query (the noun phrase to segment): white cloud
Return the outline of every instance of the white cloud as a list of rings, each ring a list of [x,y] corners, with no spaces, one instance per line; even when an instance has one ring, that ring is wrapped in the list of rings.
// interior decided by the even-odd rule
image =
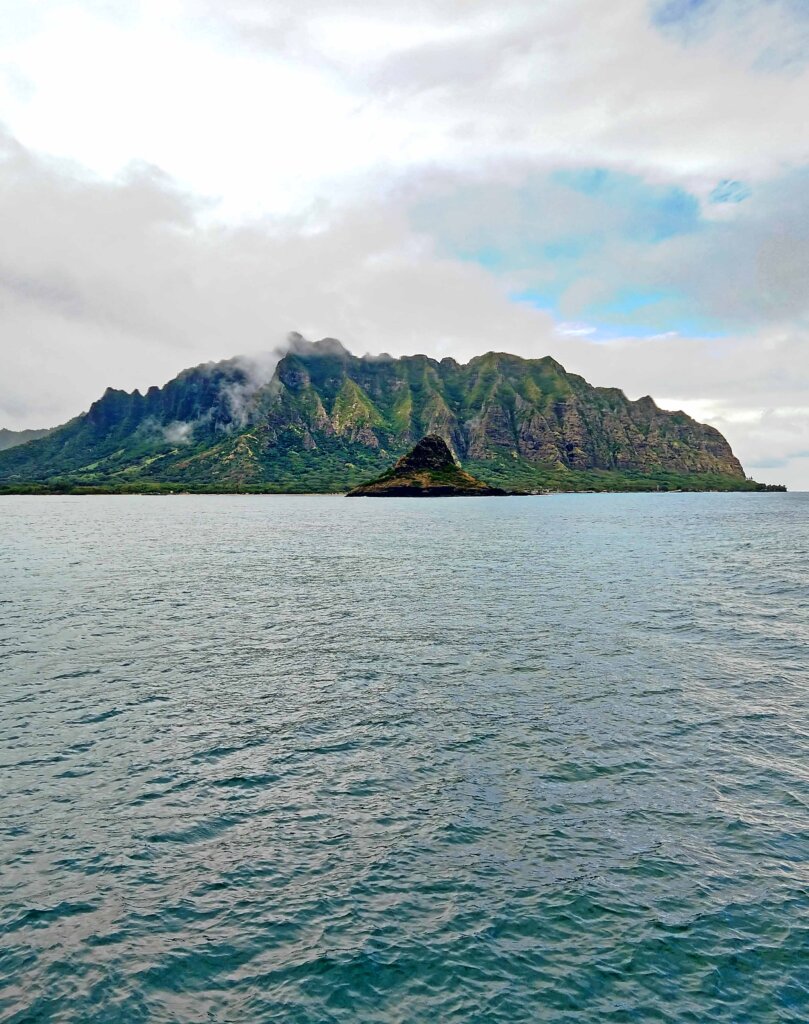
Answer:
[[[754,70],[743,46],[727,46],[727,32],[713,32],[685,46],[653,25],[647,0],[547,0],[540,2],[477,0],[464,4],[461,18],[456,0],[403,4],[389,0],[340,4],[315,0],[291,8],[285,0],[236,0],[225,5],[204,0],[147,0],[110,4],[53,0],[34,18],[23,0],[5,0],[24,30],[0,34],[0,102],[7,125],[26,145],[79,160],[104,175],[114,175],[133,157],[158,165],[193,191],[222,199],[222,216],[287,211],[350,186],[383,188],[386,175],[438,164],[455,169],[525,160],[538,167],[596,163],[687,183],[706,194],[720,178],[761,178],[809,159],[809,143],[804,129],[809,73],[804,67],[788,75]],[[791,26],[784,16],[767,28],[768,38],[782,38]]]
[[[316,211],[312,218],[290,218],[256,226],[200,225],[195,219],[195,203],[146,167],[115,184],[76,176],[72,167],[41,161],[10,141],[0,165],[0,285],[4,372],[0,377],[0,416],[6,421],[31,420],[62,419],[84,407],[107,386],[143,387],[158,383],[190,363],[274,348],[293,327],[311,336],[338,335],[353,349],[402,353],[419,350],[466,355],[508,343],[526,354],[542,355],[553,327],[547,315],[508,303],[505,286],[480,268],[439,257],[426,237],[414,235],[398,207],[378,203],[348,210]]]
[[[750,69],[759,53],[738,41],[763,39],[765,15],[752,10],[739,24],[733,46],[728,44],[728,32],[715,31],[685,46],[653,25],[647,0],[625,0],[607,5],[601,0],[547,0],[543,3],[482,1],[465,4],[463,19],[454,0],[411,4],[404,10],[398,0],[342,5],[339,19],[327,0],[311,0],[294,19],[283,18],[287,5],[279,0],[238,0],[225,8],[198,0],[189,0],[188,10],[219,7],[218,24],[240,35],[244,45],[263,53],[293,52],[297,60],[331,67],[371,104],[383,105],[404,131],[417,133],[434,146],[433,157],[441,161],[448,155],[438,140],[452,139],[450,159],[463,166],[472,157],[480,160],[529,159],[547,165],[558,161],[596,163],[714,185],[717,177],[764,176],[788,164],[804,162],[809,152],[803,125],[808,80],[806,68],[787,76]],[[795,22],[767,19],[767,40],[794,40]],[[371,39],[345,47],[351,25],[371,20],[376,28]],[[403,22],[424,36],[420,43],[400,28]]]

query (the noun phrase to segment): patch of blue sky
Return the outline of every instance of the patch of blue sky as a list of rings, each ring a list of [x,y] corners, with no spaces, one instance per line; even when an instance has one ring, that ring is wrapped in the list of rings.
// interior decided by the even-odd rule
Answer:
[[[664,291],[642,292],[630,290],[624,290],[607,302],[598,303],[590,306],[587,312],[594,313],[603,317],[617,316],[622,318],[630,316],[641,310],[646,310],[680,298],[677,293]]]
[[[566,273],[576,262],[597,253],[611,240],[653,245],[676,236],[695,233],[705,228],[698,199],[679,187],[650,184],[639,177],[598,168],[561,171],[525,182],[516,188],[464,188],[415,206],[410,215],[415,226],[433,236],[442,250],[455,257],[476,262],[492,271],[507,272],[545,265],[546,271],[556,265],[564,265]],[[568,216],[553,215],[559,209],[570,211]]]
[[[560,279],[562,287],[566,286],[571,276],[575,276],[577,264],[588,255],[596,252],[603,247],[604,238],[596,235],[561,238],[545,243],[539,242],[533,243],[518,239],[508,246],[486,245],[482,246],[455,244],[448,248],[452,256],[475,263],[494,273],[508,273],[530,271],[542,267],[542,277]]]
[[[716,230],[714,222],[702,218],[699,200],[681,188],[650,183],[637,176],[594,167],[560,172],[527,180],[517,187],[490,185],[455,189],[411,209],[411,217],[417,228],[431,235],[442,254],[479,265],[498,277],[521,281],[515,300],[557,313],[564,307],[563,297],[579,280],[603,276],[600,272],[611,265],[610,250],[617,242],[635,248],[639,268],[654,247],[673,237]],[[601,306],[575,311],[576,319],[587,318],[604,332],[651,334],[690,330],[715,336],[718,325],[694,319],[687,297],[649,293],[633,275],[631,261],[625,261],[626,271]]]
[[[652,19],[653,23],[662,27],[689,21],[696,16],[704,14],[717,6],[717,0],[652,0]]]
[[[724,8],[737,18],[754,13],[756,8],[776,7],[798,21],[809,19],[809,6],[805,0],[756,0],[752,3],[743,4],[736,0],[650,0],[651,18],[653,24],[663,27],[704,21]]]
[[[722,179],[712,191],[709,198],[711,203],[717,204],[732,203],[738,203],[742,202],[750,197],[752,193],[751,188],[741,181],[726,179]]]
[[[688,299],[676,290],[648,292],[625,289],[608,302],[591,304],[583,312],[584,318],[613,331],[619,336],[624,332],[630,330],[634,332],[632,336],[647,336],[674,333],[684,336],[711,338],[723,337],[726,333],[715,319],[690,313]]]
[[[619,233],[628,240],[654,243],[679,235],[695,232],[701,228],[700,203],[695,196],[679,187],[648,184],[640,177],[599,168],[556,171],[552,177],[555,182],[605,204],[620,215],[618,227]]]
[[[541,253],[549,260],[554,261],[577,260],[589,253],[603,246],[603,239],[596,235],[592,235],[557,239],[544,245]]]
[[[576,312],[576,321],[591,328],[590,341],[606,341],[621,337],[634,338],[664,337],[674,334],[685,337],[718,338],[726,336],[726,332],[715,319],[699,316],[687,311],[687,302],[683,296],[674,291],[645,292],[640,290],[624,289],[609,301],[587,304]],[[560,309],[560,295],[553,289],[529,289],[512,292],[509,296],[511,301],[529,305],[547,313],[560,323],[567,322]]]
[[[739,48],[739,55],[750,63],[752,69],[760,72],[790,74],[800,72],[809,62],[809,2],[805,0],[648,0],[651,24],[662,33],[687,45],[698,43],[718,33],[727,35],[731,31],[740,31],[742,36],[754,45]],[[756,43],[759,47],[758,58],[752,59]],[[763,22],[756,19],[762,14],[767,15]]]
[[[452,247],[452,255],[469,262],[473,262],[490,271],[497,273],[506,273],[515,269],[515,254],[502,248],[491,246],[466,248],[460,247]]]
[[[494,260],[493,249],[519,257],[552,245],[565,257],[596,248],[604,237],[651,243],[694,232],[703,228],[699,199],[680,187],[649,183],[640,176],[595,167],[583,169],[561,170],[548,175],[530,177],[517,186],[466,186],[414,205],[409,214],[416,227],[447,241],[458,251],[483,251],[490,262]],[[570,211],[564,220],[552,214],[559,209]]]

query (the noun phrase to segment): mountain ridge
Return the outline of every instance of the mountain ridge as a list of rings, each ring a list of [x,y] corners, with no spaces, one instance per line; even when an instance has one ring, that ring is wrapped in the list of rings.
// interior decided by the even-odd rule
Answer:
[[[47,435],[51,432],[51,428],[14,430],[6,428],[0,428],[0,451],[19,446],[33,440],[37,440]]]
[[[285,353],[264,361],[236,358],[187,368],[161,388],[127,392],[110,388],[83,413],[39,440],[0,453],[0,489],[141,489],[343,491],[382,471],[427,433],[443,437],[462,466],[493,486],[528,490],[655,489],[681,485],[701,489],[750,489],[743,470],[724,437],[712,426],[699,424],[684,413],[660,410],[649,395],[633,402],[618,388],[594,387],[549,356],[531,360],[494,350],[461,363],[450,357],[439,360],[426,356],[355,356],[334,338],[309,343],[297,336]]]

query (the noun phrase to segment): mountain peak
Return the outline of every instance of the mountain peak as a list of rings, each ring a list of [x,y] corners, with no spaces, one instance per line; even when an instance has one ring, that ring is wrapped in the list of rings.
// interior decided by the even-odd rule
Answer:
[[[423,470],[444,470],[458,467],[449,447],[444,439],[438,435],[430,434],[421,438],[411,451],[402,456],[395,465],[395,469],[408,472],[415,472]]]
[[[337,338],[328,337],[315,341],[309,341],[297,332],[291,332],[287,338],[287,353],[306,356],[314,355],[347,357],[352,355]]]
[[[411,451],[398,460],[390,470],[378,478],[349,492],[350,497],[441,497],[464,496],[503,496],[506,492],[486,484],[458,466],[446,441],[438,435],[427,435],[420,440]]]

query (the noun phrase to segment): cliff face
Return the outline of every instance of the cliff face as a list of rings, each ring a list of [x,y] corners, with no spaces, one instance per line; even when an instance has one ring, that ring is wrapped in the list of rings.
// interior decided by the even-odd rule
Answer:
[[[169,482],[196,486],[255,487],[301,490],[341,490],[377,473],[428,433],[443,437],[462,464],[471,463],[485,480],[485,468],[500,465],[498,484],[519,464],[521,471],[563,474],[573,483],[578,473],[713,475],[744,482],[743,469],[720,432],[679,412],[660,411],[650,397],[632,402],[618,389],[593,387],[549,357],[533,360],[492,352],[461,365],[452,359],[356,357],[332,340],[311,344],[299,343],[279,361],[270,379],[259,380],[238,360],[186,370],[162,389],[152,388],[144,395],[110,390],[85,413],[39,441],[0,454],[0,485],[56,479],[99,485]]]
[[[279,430],[293,423],[314,441],[318,433],[341,436],[374,448],[400,448],[431,432],[447,439],[460,459],[485,460],[501,452],[514,452],[532,462],[582,469],[650,471],[661,468],[679,473],[717,473],[742,477],[743,470],[721,433],[682,414],[659,410],[650,397],[632,403],[617,389],[594,388],[549,357],[532,361],[493,352],[462,365],[449,358],[439,362],[420,356],[386,360],[358,359],[345,353],[314,360],[300,355],[288,355],[278,367],[278,379],[284,391],[272,421]]]

